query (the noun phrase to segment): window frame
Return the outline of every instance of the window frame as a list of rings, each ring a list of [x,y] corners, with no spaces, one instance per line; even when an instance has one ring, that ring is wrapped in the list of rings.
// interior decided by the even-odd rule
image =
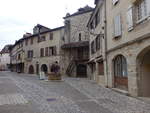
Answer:
[[[114,76],[117,77],[127,78],[128,76],[127,67],[127,63],[126,59],[123,55],[120,55],[116,56],[113,62],[114,64]]]

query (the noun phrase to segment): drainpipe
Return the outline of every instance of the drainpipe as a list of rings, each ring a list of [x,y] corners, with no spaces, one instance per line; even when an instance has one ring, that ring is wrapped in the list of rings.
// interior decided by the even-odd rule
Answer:
[[[104,7],[105,11],[105,55],[106,69],[106,74],[107,78],[106,87],[108,87],[108,66],[107,53],[107,14],[106,16],[107,11],[105,10],[107,10],[106,6],[107,8],[106,1],[107,0],[105,0],[104,5],[105,3],[105,9]]]

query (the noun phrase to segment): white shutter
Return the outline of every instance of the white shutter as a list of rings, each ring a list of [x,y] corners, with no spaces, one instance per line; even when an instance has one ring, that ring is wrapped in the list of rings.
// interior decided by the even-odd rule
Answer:
[[[114,18],[114,36],[116,37],[121,36],[122,33],[121,28],[121,15],[120,14],[118,15]]]
[[[114,6],[119,0],[112,0]]]
[[[127,19],[128,27],[128,31],[131,31],[133,28],[133,9],[132,5],[128,8],[127,15]]]
[[[146,0],[146,4],[147,12],[148,16],[150,16],[150,0]]]

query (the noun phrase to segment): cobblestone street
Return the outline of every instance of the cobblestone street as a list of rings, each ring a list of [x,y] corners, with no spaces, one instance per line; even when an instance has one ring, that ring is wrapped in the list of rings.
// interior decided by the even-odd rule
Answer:
[[[113,91],[111,89],[107,89],[97,85],[92,81],[86,79],[70,78],[63,78],[63,81],[59,82],[54,82],[38,80],[37,76],[35,75],[20,74],[9,72],[0,72],[0,113],[150,113],[150,104],[147,103],[139,99],[134,98],[126,96],[123,95]]]

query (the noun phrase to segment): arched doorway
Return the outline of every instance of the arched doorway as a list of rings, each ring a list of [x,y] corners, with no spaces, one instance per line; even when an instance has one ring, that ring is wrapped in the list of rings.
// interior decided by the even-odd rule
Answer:
[[[114,67],[113,65],[114,69],[114,86],[117,88],[125,90],[128,90],[128,80],[127,65],[126,58],[122,55],[118,55],[118,57],[117,55],[113,61],[113,63]]]
[[[34,68],[31,64],[29,67],[29,69],[28,73],[30,74],[34,74]]]
[[[48,72],[48,68],[46,64],[43,64],[41,67],[41,71],[45,72],[46,74]]]
[[[77,77],[87,77],[87,66],[83,64],[79,64],[78,66],[77,64]]]
[[[137,63],[138,69],[137,67],[138,76],[139,80],[138,78],[138,86],[139,92],[139,96],[144,97],[150,97],[150,47],[149,47],[145,49],[139,54],[138,58],[137,56],[137,61],[138,65]]]

